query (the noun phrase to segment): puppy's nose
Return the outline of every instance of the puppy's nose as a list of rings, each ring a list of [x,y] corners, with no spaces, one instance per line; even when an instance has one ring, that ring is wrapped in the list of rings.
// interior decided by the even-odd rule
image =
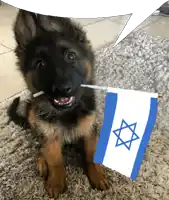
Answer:
[[[65,85],[60,87],[60,91],[65,93],[66,94],[70,94],[72,90],[72,87],[69,85]]]
[[[57,89],[58,90],[63,93],[66,94],[70,94],[72,91],[72,86],[69,84],[65,85],[62,85],[57,88],[55,87],[57,86],[53,85],[52,90],[54,93]]]

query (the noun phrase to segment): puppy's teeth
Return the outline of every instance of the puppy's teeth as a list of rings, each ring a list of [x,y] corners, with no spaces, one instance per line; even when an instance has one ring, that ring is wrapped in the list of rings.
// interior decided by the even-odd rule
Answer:
[[[55,99],[54,100],[55,103],[59,103],[59,101]]]
[[[67,98],[69,97],[64,97],[66,98],[60,98],[59,100],[55,99],[54,100],[55,103],[59,105],[66,105],[71,103],[73,99],[73,97]]]

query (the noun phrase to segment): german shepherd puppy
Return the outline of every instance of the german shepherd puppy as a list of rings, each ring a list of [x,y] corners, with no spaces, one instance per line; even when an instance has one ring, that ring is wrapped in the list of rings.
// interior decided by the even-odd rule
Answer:
[[[35,98],[32,95],[31,100],[27,107],[26,117],[22,117],[17,114],[17,108],[19,104],[19,98],[15,99],[8,110],[8,114],[13,121],[20,124],[27,123],[37,134],[41,134],[44,138],[43,151],[38,160],[38,169],[40,173],[44,178],[45,182],[45,187],[50,196],[55,198],[64,191],[66,185],[65,178],[66,177],[62,152],[63,145],[67,143],[72,143],[76,140],[83,138],[83,148],[85,155],[85,167],[88,178],[92,186],[98,189],[104,190],[109,188],[109,184],[106,177],[102,166],[94,163],[93,158],[98,138],[97,127],[95,112],[96,108],[94,91],[90,89],[81,87],[81,84],[93,84],[94,62],[94,55],[89,41],[88,41],[85,33],[80,26],[76,24],[68,18],[55,17],[42,15],[20,10],[18,13],[14,26],[14,32],[17,45],[15,51],[18,61],[18,65],[21,72],[29,89],[32,94],[43,90],[44,94]]]

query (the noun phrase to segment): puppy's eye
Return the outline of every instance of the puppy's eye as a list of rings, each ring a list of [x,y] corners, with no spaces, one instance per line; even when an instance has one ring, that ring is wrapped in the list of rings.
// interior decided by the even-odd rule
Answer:
[[[74,52],[68,51],[66,52],[65,53],[65,59],[68,61],[74,61],[76,58],[76,54]]]
[[[36,63],[35,67],[38,69],[38,68],[42,68],[45,67],[45,62],[42,60],[37,60]]]

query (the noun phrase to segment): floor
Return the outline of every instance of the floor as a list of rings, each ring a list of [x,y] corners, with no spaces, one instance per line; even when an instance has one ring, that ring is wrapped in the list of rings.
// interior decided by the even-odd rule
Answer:
[[[15,47],[15,42],[13,36],[12,28],[12,24],[16,16],[18,9],[17,9],[6,4],[2,4],[0,7],[0,67],[0,102],[21,91],[26,87],[23,81],[21,76],[17,70],[15,63],[16,61],[13,50]],[[124,15],[126,16],[121,16],[105,18],[89,19],[76,19],[74,20],[82,24],[87,33],[88,37],[91,41],[95,49],[99,48],[111,42],[115,42],[115,41],[123,29],[125,25],[130,17],[130,15]],[[140,26],[136,28],[136,30],[140,29],[144,29],[147,33],[153,36],[161,36],[165,38],[169,38],[169,17],[159,16],[151,16],[145,20]]]

